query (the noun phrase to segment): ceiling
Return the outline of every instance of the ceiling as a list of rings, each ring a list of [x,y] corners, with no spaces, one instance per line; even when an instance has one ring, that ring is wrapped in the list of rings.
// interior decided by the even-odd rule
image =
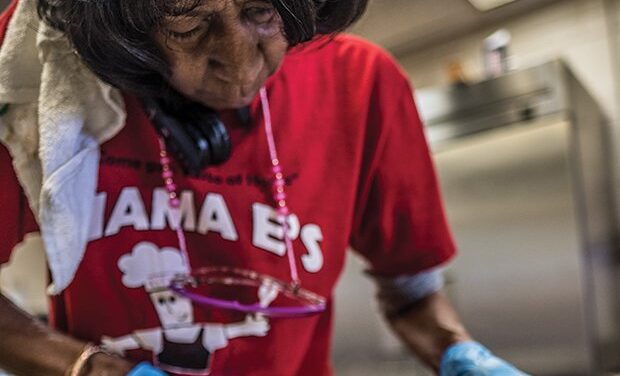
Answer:
[[[466,0],[371,0],[366,14],[360,22],[354,27],[352,31],[380,44],[396,55],[401,55],[419,50],[429,46],[487,26],[496,24],[508,19],[540,8],[558,0],[519,0],[484,13],[477,10]]]

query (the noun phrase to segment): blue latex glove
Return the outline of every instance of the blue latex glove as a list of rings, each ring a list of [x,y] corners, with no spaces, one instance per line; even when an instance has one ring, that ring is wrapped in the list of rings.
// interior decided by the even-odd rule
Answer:
[[[527,375],[501,359],[493,355],[487,348],[476,342],[462,342],[451,346],[447,349],[442,358],[440,366],[440,376],[527,376]]]
[[[141,362],[132,369],[126,376],[166,376],[166,373],[154,367],[147,362]]]

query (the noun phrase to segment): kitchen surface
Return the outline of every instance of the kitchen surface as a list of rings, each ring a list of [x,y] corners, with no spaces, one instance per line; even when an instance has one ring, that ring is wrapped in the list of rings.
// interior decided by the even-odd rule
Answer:
[[[540,376],[620,376],[620,134],[620,0],[371,0],[367,15],[351,30],[390,51],[410,79],[442,189],[447,215],[460,252],[457,258],[445,266],[445,290],[473,336],[498,355],[529,374]],[[332,354],[336,376],[428,376],[434,374],[406,350],[379,315],[373,282],[364,274],[368,265],[351,249],[335,295],[336,318]],[[18,247],[10,264],[0,270],[0,289],[26,310],[45,319],[46,309],[44,290],[47,281],[41,239],[33,234]]]

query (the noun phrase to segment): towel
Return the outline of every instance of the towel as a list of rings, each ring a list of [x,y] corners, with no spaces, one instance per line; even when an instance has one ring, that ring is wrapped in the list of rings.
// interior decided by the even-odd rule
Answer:
[[[0,103],[9,105],[7,113],[0,117],[0,140],[12,155],[14,168],[39,224],[52,280],[48,293],[59,294],[70,284],[84,255],[96,191],[100,152],[99,145],[117,134],[124,126],[126,115],[122,96],[119,91],[102,82],[85,67],[65,36],[39,20],[36,9],[36,0],[18,0],[17,7],[9,23],[5,38],[0,49]]]

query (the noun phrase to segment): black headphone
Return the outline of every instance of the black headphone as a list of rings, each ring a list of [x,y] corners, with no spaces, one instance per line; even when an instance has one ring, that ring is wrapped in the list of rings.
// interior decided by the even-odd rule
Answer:
[[[193,102],[174,107],[165,105],[162,101],[151,98],[141,99],[150,118],[158,132],[163,138],[169,151],[182,166],[187,175],[198,176],[203,169],[210,165],[215,165],[223,163],[229,158],[232,148],[228,132],[216,112],[200,104]]]

